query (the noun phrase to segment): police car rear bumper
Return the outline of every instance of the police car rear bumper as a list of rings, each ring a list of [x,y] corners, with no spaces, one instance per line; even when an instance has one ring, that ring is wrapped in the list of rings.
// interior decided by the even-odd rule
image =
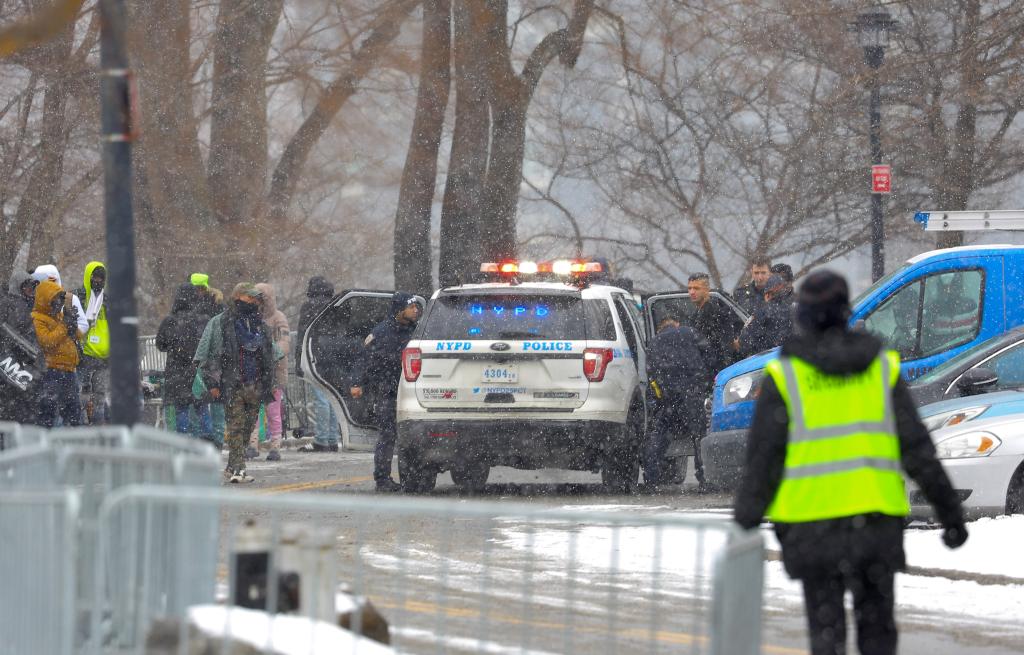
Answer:
[[[747,429],[708,432],[700,444],[706,482],[719,489],[726,490],[734,490],[738,487],[742,478],[746,454],[746,443]]]
[[[501,421],[487,420],[465,420],[407,421],[398,424],[398,445],[400,449],[413,449],[421,461],[444,468],[461,459],[487,463],[492,466],[510,466],[523,469],[552,468],[596,471],[600,469],[606,452],[618,444],[624,433],[623,424],[605,421],[506,419]]]

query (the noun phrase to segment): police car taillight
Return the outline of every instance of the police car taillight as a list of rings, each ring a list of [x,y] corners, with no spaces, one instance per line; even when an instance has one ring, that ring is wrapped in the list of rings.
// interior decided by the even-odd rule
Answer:
[[[405,380],[409,382],[415,382],[420,375],[422,366],[422,354],[419,348],[410,347],[404,349],[402,353],[402,363]]]
[[[612,361],[613,357],[612,349],[608,348],[588,348],[584,351],[583,364],[583,372],[588,381],[593,382],[599,382],[603,380],[608,364]]]

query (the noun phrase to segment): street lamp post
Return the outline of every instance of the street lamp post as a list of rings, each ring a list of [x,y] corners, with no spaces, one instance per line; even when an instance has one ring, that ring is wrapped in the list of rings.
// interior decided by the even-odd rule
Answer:
[[[878,165],[882,164],[882,152],[880,131],[881,125],[881,111],[880,88],[878,69],[882,66],[886,48],[888,47],[891,33],[896,29],[897,24],[886,10],[873,10],[859,15],[853,27],[857,31],[858,42],[864,49],[865,62],[872,69],[869,81],[870,98],[869,111],[869,134],[872,164]],[[884,274],[884,226],[882,193],[872,192],[872,215],[871,232],[872,254],[872,278],[875,282]]]
[[[140,420],[140,379],[137,336],[138,323],[135,297],[136,277],[132,204],[132,174],[131,151],[132,134],[131,113],[131,86],[126,43],[126,9],[124,0],[101,0],[99,4],[101,23],[101,114],[105,179],[106,242],[109,288],[108,310],[110,331],[111,423],[132,426]]]

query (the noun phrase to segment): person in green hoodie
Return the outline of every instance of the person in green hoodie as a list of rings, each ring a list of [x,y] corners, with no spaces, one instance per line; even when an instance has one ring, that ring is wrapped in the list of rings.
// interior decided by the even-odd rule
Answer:
[[[107,271],[104,264],[98,261],[91,261],[86,265],[83,278],[84,286],[74,291],[85,310],[85,317],[88,323],[88,330],[82,341],[82,357],[78,369],[79,382],[83,389],[89,389],[82,399],[89,424],[102,425],[109,421],[106,398],[109,386],[109,356],[110,348],[109,331],[104,296]]]

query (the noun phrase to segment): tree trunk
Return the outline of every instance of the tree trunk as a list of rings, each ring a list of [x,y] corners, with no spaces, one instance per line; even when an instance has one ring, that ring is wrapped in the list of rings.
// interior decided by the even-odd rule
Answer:
[[[138,214],[140,272],[151,280],[182,281],[189,272],[208,270],[214,259],[207,254],[219,252],[211,240],[216,237],[198,138],[198,126],[194,116],[189,49],[182,45],[190,43],[190,0],[136,0],[132,5],[130,44],[139,83],[141,136],[133,158],[136,169],[136,191],[149,210]],[[162,284],[151,291],[162,296],[170,295],[171,289]]]
[[[28,264],[33,266],[54,261],[54,243],[58,235],[58,218],[53,211],[59,199],[69,127],[66,113],[68,94],[66,64],[72,52],[73,38],[73,23],[60,34],[58,38],[44,46],[49,51],[47,57],[53,62],[44,78],[47,86],[44,96],[42,125],[38,149],[39,157],[34,167],[14,218],[14,224],[31,233]],[[5,261],[4,271],[9,275],[17,250],[13,250],[9,264]],[[17,245],[19,249],[22,241],[18,238]]]
[[[432,256],[430,233],[438,155],[451,83],[451,0],[425,0],[421,58],[421,69],[416,111],[410,142],[402,178],[395,223],[393,264],[395,288],[426,293],[432,289]]]
[[[265,193],[268,162],[268,126],[266,85],[267,61],[273,35],[281,15],[284,0],[221,0],[214,39],[213,87],[211,101],[210,149],[207,178],[215,221],[227,241],[215,268],[217,273],[231,279],[255,279],[255,275],[265,269],[267,248],[271,247],[269,238],[258,230],[261,199]]]
[[[965,0],[965,23],[962,35],[959,64],[962,82],[958,112],[952,136],[953,141],[951,156],[946,160],[938,193],[940,210],[951,211],[966,210],[975,186],[974,168],[977,133],[977,103],[983,85],[977,51],[980,10],[980,0]],[[938,249],[963,246],[963,231],[939,232],[936,239]]]
[[[527,102],[512,102],[496,110],[492,130],[492,145],[484,196],[486,200],[483,215],[487,217],[486,229],[482,232],[481,250],[484,258],[489,261],[517,258],[516,218],[522,178],[523,161],[525,154]]]
[[[455,30],[454,49],[456,80],[455,123],[442,210],[440,240],[439,285],[443,287],[463,283],[479,270],[482,197],[487,169],[490,132],[490,120],[482,61],[480,33],[464,0],[455,2],[454,21]]]

